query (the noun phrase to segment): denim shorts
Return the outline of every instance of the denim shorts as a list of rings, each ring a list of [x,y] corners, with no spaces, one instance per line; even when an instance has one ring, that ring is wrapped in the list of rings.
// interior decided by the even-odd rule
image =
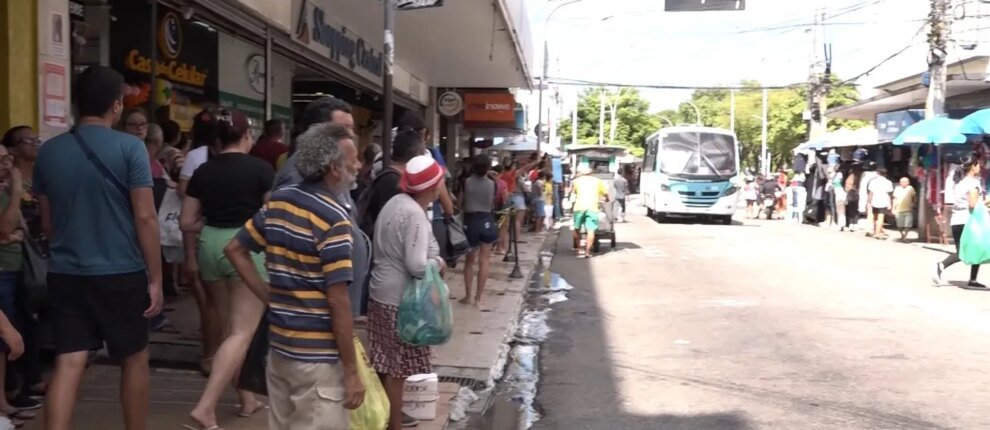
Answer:
[[[534,216],[537,218],[542,218],[546,217],[545,202],[544,200],[536,200],[533,202],[534,210]]]
[[[524,194],[511,194],[511,200],[512,206],[516,209],[521,211],[525,211],[527,207]]]
[[[477,247],[481,244],[494,244],[498,239],[498,231],[493,213],[476,212],[478,213],[466,213],[464,217],[465,231],[469,245],[473,248]]]

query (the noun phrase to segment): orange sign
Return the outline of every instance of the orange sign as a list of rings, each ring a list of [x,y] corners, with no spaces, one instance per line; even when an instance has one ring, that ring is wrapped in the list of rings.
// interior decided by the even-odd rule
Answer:
[[[467,123],[515,123],[515,100],[513,95],[509,93],[469,93],[465,95],[464,121]]]

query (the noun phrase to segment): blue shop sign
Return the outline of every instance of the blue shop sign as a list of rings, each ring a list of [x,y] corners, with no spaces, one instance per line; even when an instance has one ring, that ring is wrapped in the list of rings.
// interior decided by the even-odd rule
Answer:
[[[920,109],[907,110],[877,114],[876,119],[876,126],[878,133],[878,141],[882,143],[892,142],[901,132],[911,125],[924,119],[924,110]]]

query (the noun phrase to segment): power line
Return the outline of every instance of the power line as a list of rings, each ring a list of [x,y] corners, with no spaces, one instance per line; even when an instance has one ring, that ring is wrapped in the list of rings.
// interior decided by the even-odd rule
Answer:
[[[925,22],[912,37],[910,42],[906,46],[887,57],[864,72],[857,75],[840,83],[840,85],[843,85],[851,83],[871,73],[888,62],[899,56],[911,48],[920,44],[914,40],[924,31],[927,26],[927,22]]]
[[[799,83],[784,85],[769,86],[765,85],[756,87],[752,86],[736,85],[689,85],[667,84],[638,84],[620,83],[562,78],[554,78],[548,77],[548,84],[568,86],[596,86],[630,88],[666,89],[673,90],[753,90],[755,91],[765,89],[790,89],[799,88],[807,85],[807,83]]]

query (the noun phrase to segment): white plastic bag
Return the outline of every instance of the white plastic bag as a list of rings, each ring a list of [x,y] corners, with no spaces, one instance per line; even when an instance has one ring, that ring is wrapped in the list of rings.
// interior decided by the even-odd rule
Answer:
[[[177,191],[175,188],[169,188],[164,195],[163,200],[158,212],[161,246],[166,247],[182,247],[183,241],[182,233],[179,226],[179,222],[182,203]]]

